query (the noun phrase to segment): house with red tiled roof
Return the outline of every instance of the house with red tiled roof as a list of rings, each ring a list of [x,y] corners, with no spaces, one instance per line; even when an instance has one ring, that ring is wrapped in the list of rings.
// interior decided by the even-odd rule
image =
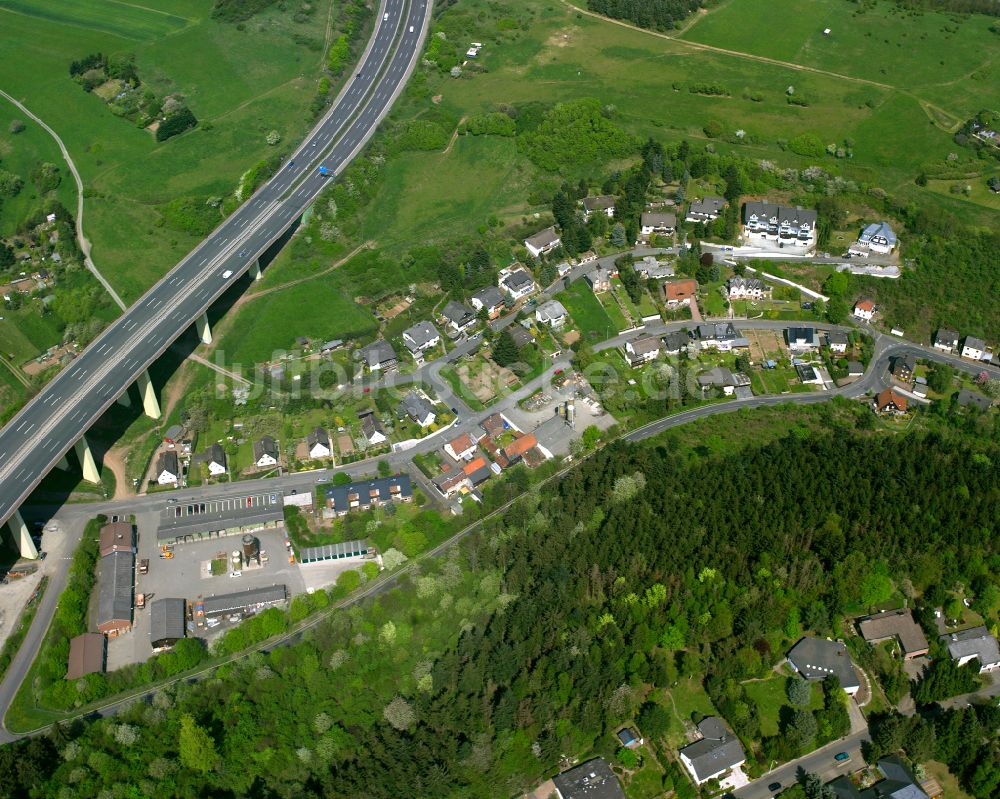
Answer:
[[[869,322],[872,320],[875,312],[875,305],[873,301],[869,299],[861,299],[854,304],[853,315],[858,319]]]
[[[476,443],[468,433],[463,433],[445,444],[444,448],[447,454],[456,460],[469,460],[474,457],[476,450]]]
[[[876,412],[883,415],[902,415],[906,413],[907,409],[907,398],[903,395],[896,392],[891,389],[886,389],[877,395],[873,403],[873,407]]]
[[[693,279],[685,279],[687,280],[669,281],[663,284],[664,298],[668,307],[674,308],[680,305],[689,305],[691,301],[695,296],[697,291],[698,285],[697,281]]]

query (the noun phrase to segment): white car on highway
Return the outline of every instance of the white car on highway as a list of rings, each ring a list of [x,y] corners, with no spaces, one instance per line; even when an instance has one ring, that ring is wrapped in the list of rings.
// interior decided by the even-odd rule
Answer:
[[[222,277],[223,279],[227,279],[231,277],[233,273],[232,270],[227,270],[222,273]]]

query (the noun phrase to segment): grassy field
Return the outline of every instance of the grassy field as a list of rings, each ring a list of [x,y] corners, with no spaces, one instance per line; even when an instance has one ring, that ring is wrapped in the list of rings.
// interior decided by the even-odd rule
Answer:
[[[158,227],[157,206],[179,196],[225,196],[233,191],[243,171],[274,150],[264,142],[268,130],[277,130],[289,146],[309,125],[308,108],[319,72],[327,16],[332,0],[318,0],[309,19],[299,22],[275,7],[247,21],[242,29],[210,19],[211,0],[163,0],[155,8],[110,0],[3,0],[0,4],[0,84],[60,133],[82,173],[88,192],[87,227],[95,261],[127,301],[133,299],[188,251],[195,240]],[[68,63],[92,52],[135,53],[139,75],[159,96],[179,91],[200,121],[198,129],[158,144],[151,134],[114,115],[98,97],[88,94],[69,78]]]
[[[593,293],[586,281],[578,280],[567,289],[554,297],[565,306],[586,341],[594,342],[604,340],[617,333],[619,329],[609,316]]]
[[[965,121],[969,107],[994,107],[1000,94],[1000,86],[988,75],[998,47],[997,36],[989,30],[996,20],[983,16],[964,17],[909,10],[884,1],[870,7],[844,0],[813,0],[807,4],[786,0],[770,0],[767,14],[760,13],[760,5],[752,0],[730,0],[709,12],[683,34],[686,40],[748,53],[913,91],[917,97],[936,104],[955,121]]]

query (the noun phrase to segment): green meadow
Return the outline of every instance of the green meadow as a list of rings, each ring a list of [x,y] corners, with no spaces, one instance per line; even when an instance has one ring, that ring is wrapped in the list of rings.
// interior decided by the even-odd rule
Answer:
[[[239,27],[210,19],[211,0],[166,0],[153,7],[107,0],[0,0],[0,85],[53,127],[63,138],[84,178],[87,197],[85,223],[95,262],[127,302],[134,299],[182,257],[197,240],[162,228],[157,206],[181,196],[227,196],[234,191],[243,172],[275,150],[264,141],[270,129],[282,135],[281,147],[292,146],[310,125],[309,111],[324,49],[325,26],[332,0],[318,0],[308,20],[295,22],[291,11],[267,10]],[[96,95],[88,94],[69,78],[68,63],[92,52],[135,54],[139,76],[156,94],[181,93],[199,120],[197,129],[159,144],[150,133],[115,115]]]

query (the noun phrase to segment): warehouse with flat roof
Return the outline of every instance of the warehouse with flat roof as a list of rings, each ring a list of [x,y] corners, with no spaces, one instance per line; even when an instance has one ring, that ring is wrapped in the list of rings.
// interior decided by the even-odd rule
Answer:
[[[164,598],[153,601],[150,606],[150,641],[153,649],[160,649],[170,647],[186,636],[186,601],[181,598]]]
[[[203,600],[206,617],[220,616],[229,613],[254,612],[286,602],[288,598],[287,586],[283,584],[277,584],[272,586],[252,589],[246,591],[209,597]]]

